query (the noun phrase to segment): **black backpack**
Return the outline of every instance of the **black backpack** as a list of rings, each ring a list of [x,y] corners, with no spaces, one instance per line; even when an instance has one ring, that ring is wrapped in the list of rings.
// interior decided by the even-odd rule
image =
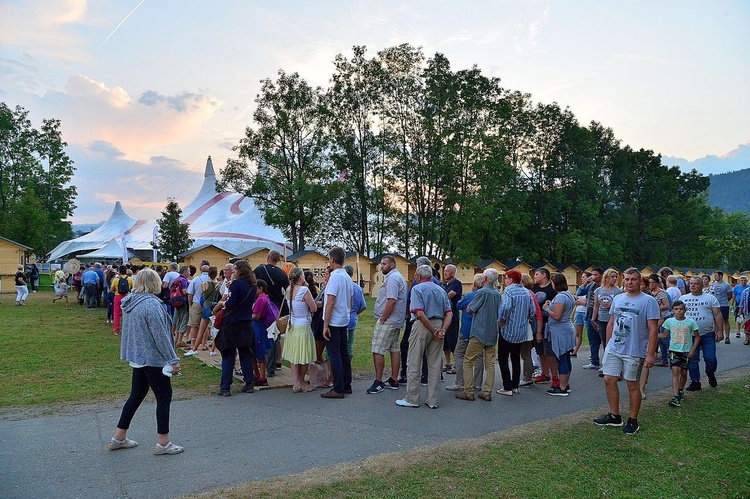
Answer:
[[[127,276],[120,276],[118,282],[117,290],[118,294],[123,295],[127,295],[130,291],[129,283],[128,280]]]

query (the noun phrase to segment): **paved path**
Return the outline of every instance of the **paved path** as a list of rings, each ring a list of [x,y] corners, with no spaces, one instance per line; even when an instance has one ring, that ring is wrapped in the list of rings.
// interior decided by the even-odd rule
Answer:
[[[238,394],[228,398],[206,397],[172,403],[171,436],[187,450],[178,456],[153,456],[151,452],[155,439],[154,404],[144,404],[135,417],[128,436],[141,443],[138,448],[113,452],[105,448],[119,418],[119,409],[71,416],[52,416],[16,421],[0,421],[0,498],[75,497],[171,497],[185,493],[207,491],[235,484],[277,476],[437,443],[447,439],[475,437],[521,424],[606,405],[602,383],[596,372],[581,370],[586,355],[574,360],[571,397],[550,397],[544,393],[549,384],[522,389],[522,394],[508,398],[495,394],[492,403],[459,401],[442,387],[439,410],[399,408],[393,402],[404,395],[404,389],[368,396],[365,391],[372,381],[355,382],[354,394],[341,401],[320,399],[318,391],[307,394],[294,394],[289,390],[271,390],[253,394]],[[719,372],[750,364],[750,348],[733,339],[732,345],[718,344]],[[648,389],[652,391],[670,386],[669,368],[654,368]],[[648,421],[643,421],[643,433],[648,433]],[[457,424],[471,417],[472,424]],[[454,378],[446,375],[448,384]]]

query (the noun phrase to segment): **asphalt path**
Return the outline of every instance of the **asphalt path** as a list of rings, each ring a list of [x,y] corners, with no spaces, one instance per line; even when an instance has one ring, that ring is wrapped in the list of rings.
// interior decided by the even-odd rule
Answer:
[[[447,375],[441,386],[439,409],[397,407],[394,402],[405,395],[404,387],[374,395],[365,394],[372,380],[354,382],[354,393],[343,400],[321,399],[319,390],[304,394],[293,394],[289,388],[250,394],[235,393],[231,398],[204,397],[172,403],[171,438],[187,450],[176,456],[152,456],[155,441],[155,404],[144,403],[134,418],[128,437],[139,442],[138,448],[112,451],[106,449],[119,417],[120,409],[77,414],[0,421],[0,498],[77,497],[172,497],[187,493],[207,491],[240,483],[306,471],[315,468],[436,444],[449,439],[476,437],[519,425],[589,409],[607,407],[602,381],[595,372],[581,369],[587,357],[583,348],[578,359],[573,359],[572,394],[568,397],[547,396],[548,383],[521,389],[521,394],[508,397],[493,393],[493,401],[460,401],[444,388],[455,377]],[[718,344],[719,373],[750,364],[750,348],[733,337],[731,345]],[[653,368],[647,391],[651,392],[671,386],[670,369]],[[642,435],[648,435],[648,420],[641,419]],[[496,367],[495,389],[500,386],[499,371]],[[626,400],[626,388],[621,384],[621,399]],[[704,376],[704,390],[709,389]],[[668,396],[660,394],[666,404]]]

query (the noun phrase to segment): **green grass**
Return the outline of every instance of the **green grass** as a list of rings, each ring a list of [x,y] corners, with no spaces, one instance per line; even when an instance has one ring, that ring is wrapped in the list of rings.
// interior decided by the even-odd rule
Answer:
[[[750,463],[748,459],[750,432],[747,422],[750,391],[743,387],[747,379],[721,383],[719,389],[690,394],[681,409],[666,407],[667,394],[657,400],[652,396],[641,412],[642,430],[635,436],[624,436],[619,428],[600,428],[591,423],[592,413],[587,411],[553,420],[538,422],[475,439],[449,442],[433,447],[377,457],[293,476],[246,484],[205,494],[210,497],[474,497],[685,497],[750,497]]]

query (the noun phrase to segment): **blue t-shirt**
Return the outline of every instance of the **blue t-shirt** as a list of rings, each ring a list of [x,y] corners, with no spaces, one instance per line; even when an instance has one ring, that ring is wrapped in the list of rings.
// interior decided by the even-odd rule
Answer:
[[[350,312],[350,319],[348,327],[349,330],[355,329],[358,323],[358,317],[360,309],[366,308],[366,304],[362,289],[360,286],[355,284],[352,289],[353,289],[352,305]]]
[[[468,340],[471,336],[470,334],[472,321],[472,316],[465,311],[473,299],[476,293],[475,291],[472,291],[467,294],[458,302],[457,307],[461,312],[460,334],[464,338]]]
[[[741,299],[741,295],[744,290],[748,288],[747,284],[744,286],[740,284],[736,284],[732,291],[734,296],[735,303],[738,307],[739,306]]]

